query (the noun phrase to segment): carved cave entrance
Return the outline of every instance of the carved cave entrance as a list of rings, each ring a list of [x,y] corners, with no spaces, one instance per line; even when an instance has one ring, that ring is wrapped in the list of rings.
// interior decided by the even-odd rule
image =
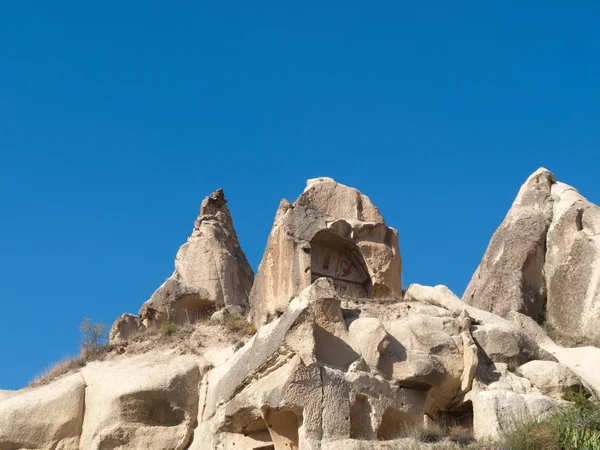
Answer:
[[[311,242],[311,283],[322,276],[332,279],[340,295],[356,298],[371,298],[372,284],[366,264],[356,244],[335,234],[328,230],[322,230],[315,235]]]

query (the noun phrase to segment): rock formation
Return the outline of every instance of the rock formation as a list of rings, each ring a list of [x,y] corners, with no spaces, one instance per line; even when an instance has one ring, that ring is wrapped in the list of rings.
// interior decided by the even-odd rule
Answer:
[[[324,276],[332,279],[341,296],[396,299],[401,298],[401,260],[397,231],[387,226],[379,211],[371,202],[369,198],[355,189],[340,184],[329,178],[316,178],[308,181],[304,191],[292,205],[285,199],[280,203],[261,263],[250,295],[251,313],[255,325],[260,326],[283,313],[291,300],[318,278]]]
[[[590,203],[573,188],[557,181],[552,173],[545,169],[539,169],[526,180],[506,217],[494,234],[481,262],[463,296],[464,302],[516,321],[522,321],[516,315],[525,315],[539,322],[546,321],[560,333],[572,336],[600,337],[600,328],[595,323],[600,314],[600,208]]]
[[[232,220],[223,191],[219,189],[203,200],[193,231],[187,242],[179,249],[175,261],[175,271],[157,290],[141,308],[139,315],[147,326],[155,322],[189,323],[194,321],[208,310],[225,306],[240,305],[247,308],[249,295],[253,280],[253,272],[239,244]]]
[[[565,403],[569,393],[583,389],[596,396],[600,393],[600,348],[567,349],[557,346],[531,317],[553,320],[553,301],[579,293],[580,309],[574,308],[574,318],[584,330],[588,314],[595,306],[594,280],[597,210],[572,189],[556,183],[549,172],[541,169],[529,178],[493,240],[465,296],[466,303],[444,286],[411,285],[403,297],[400,283],[401,261],[397,235],[365,195],[330,179],[310,180],[304,193],[292,204],[282,201],[248,302],[253,275],[239,246],[222,191],[217,191],[205,200],[192,237],[178,252],[175,272],[143,306],[139,316],[124,314],[112,326],[110,344],[100,358],[41,385],[17,391],[0,391],[0,450],[18,449],[87,450],[128,449],[250,450],[385,449],[400,448],[410,429],[423,427],[426,423],[453,424],[481,439],[496,438],[520,420],[549,413]],[[165,337],[151,326],[164,321],[184,323],[179,332]],[[586,253],[592,267],[579,278],[570,273],[569,261],[582,271]],[[216,306],[223,308],[200,321],[193,321]],[[554,278],[568,284],[555,292]]]

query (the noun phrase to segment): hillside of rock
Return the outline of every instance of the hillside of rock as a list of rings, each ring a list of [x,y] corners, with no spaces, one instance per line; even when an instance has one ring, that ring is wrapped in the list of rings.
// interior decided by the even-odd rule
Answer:
[[[240,246],[222,189],[205,198],[192,234],[176,255],[174,274],[142,305],[138,314],[124,314],[112,326],[109,344],[100,355],[37,385],[17,391],[0,391],[0,449],[98,450],[121,449],[257,450],[378,449],[403,448],[413,430],[434,425],[460,429],[482,442],[499,438],[518,418],[541,417],[567,404],[571,393],[581,391],[596,400],[600,392],[600,349],[594,347],[564,348],[545,333],[550,327],[566,335],[599,336],[593,324],[600,312],[599,210],[572,188],[557,182],[550,172],[541,168],[525,182],[508,214],[494,235],[462,300],[444,286],[401,285],[402,262],[398,232],[387,224],[379,211],[362,192],[327,178],[309,180],[303,193],[293,202],[281,200],[256,278]]]

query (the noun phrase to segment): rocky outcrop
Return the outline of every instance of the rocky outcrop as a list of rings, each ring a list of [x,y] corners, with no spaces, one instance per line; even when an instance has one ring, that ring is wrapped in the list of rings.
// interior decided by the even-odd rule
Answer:
[[[78,373],[54,382],[52,385],[11,393],[0,400],[0,449],[51,449],[78,450],[80,446],[80,438],[83,420],[85,387],[84,378]]]
[[[576,336],[600,337],[600,328],[596,326],[596,319],[600,314],[600,208],[590,203],[573,188],[557,181],[552,173],[545,169],[540,169],[527,179],[506,217],[494,234],[482,260],[464,294],[463,300],[471,305],[517,321],[523,321],[514,314],[521,314],[532,318],[537,321],[546,321],[563,335]]]
[[[542,393],[551,397],[563,399],[573,392],[578,392],[585,389],[578,376],[570,369],[562,364],[550,361],[531,361],[522,365],[516,370],[516,374],[530,380],[537,389]]]
[[[573,188],[559,182],[551,187],[554,200],[553,219],[548,232],[546,262],[544,267],[548,288],[547,312],[546,318],[551,325],[562,333],[573,336],[593,336],[600,337],[600,329],[597,322],[600,315],[600,208],[590,203]]]
[[[111,344],[118,344],[126,342],[138,333],[145,328],[140,318],[132,314],[124,313],[113,323],[109,333],[109,340]]]
[[[281,314],[287,307],[288,303],[315,280],[323,276],[333,279],[341,296],[396,299],[401,297],[401,260],[397,231],[387,226],[379,211],[366,196],[355,189],[340,184],[329,178],[308,180],[306,189],[292,205],[285,199],[280,203],[250,297],[252,320],[259,327]]]
[[[175,271],[141,308],[139,315],[147,326],[157,322],[189,323],[194,321],[209,310],[232,305],[247,307],[249,294],[253,283],[253,272],[239,244],[232,220],[223,191],[219,189],[204,199],[192,233],[188,240],[178,251],[175,262]]]
[[[529,177],[522,187],[506,217],[493,236],[482,260],[464,294],[463,300],[469,304],[505,317],[513,311],[520,312],[537,320],[544,309],[547,295],[543,271],[546,247],[546,235],[552,219],[552,202],[551,189],[555,181],[554,175],[545,169],[540,169]]]
[[[180,355],[183,350],[151,351],[138,356],[116,355],[110,360],[89,363],[76,374],[30,392],[0,392],[0,412],[12,412],[0,416],[0,450],[27,445],[50,449],[53,442],[63,442],[64,448],[152,448],[205,450],[217,448],[252,449],[271,446],[276,449],[307,449],[330,448],[358,441],[389,442],[405,437],[408,429],[423,426],[424,415],[431,421],[459,423],[481,437],[496,435],[514,423],[509,417],[546,412],[560,403],[555,377],[543,378],[532,364],[554,359],[525,337],[518,327],[498,316],[464,304],[445,287],[410,286],[403,302],[343,299],[333,279],[319,278],[291,301],[282,315],[260,328],[245,345],[216,357],[214,347],[198,348],[199,353]],[[23,437],[38,425],[27,419],[28,395],[37,403],[42,393],[48,406],[58,410],[47,417],[44,432],[36,432],[39,442],[25,441]],[[552,363],[560,381],[564,369]],[[565,384],[574,381],[566,375]]]
[[[80,448],[95,450],[109,448],[156,448],[178,450],[186,448],[192,436],[198,410],[198,384],[200,375],[208,369],[208,364],[200,358],[152,352],[147,354],[110,363],[93,363],[85,367],[82,372],[86,382],[85,399],[85,418],[81,432]]]
[[[222,190],[205,199],[192,236],[178,253],[175,272],[140,310],[140,317],[125,313],[112,326],[109,345],[96,361],[74,365],[70,373],[43,387],[0,392],[0,450],[23,448],[58,450],[132,448],[182,450],[242,449],[307,450],[347,448],[396,449],[409,430],[428,423],[455,424],[482,439],[497,437],[518,422],[543,415],[562,405],[570,392],[583,389],[597,396],[600,391],[599,348],[564,349],[555,344],[535,321],[545,317],[562,330],[592,330],[587,314],[596,310],[595,289],[597,210],[575,191],[556,182],[549,172],[541,168],[527,180],[490,246],[462,301],[445,286],[430,287],[412,284],[403,296],[400,283],[401,263],[397,232],[388,226],[366,195],[326,178],[311,180],[294,205],[282,200],[250,298],[250,315],[256,327],[246,321],[252,273],[239,246]],[[569,329],[556,315],[570,314],[556,305],[578,298],[584,306],[571,312],[578,326]],[[183,322],[186,326],[170,327],[168,336],[152,328],[164,322]],[[582,272],[581,280],[571,273],[571,266]]]

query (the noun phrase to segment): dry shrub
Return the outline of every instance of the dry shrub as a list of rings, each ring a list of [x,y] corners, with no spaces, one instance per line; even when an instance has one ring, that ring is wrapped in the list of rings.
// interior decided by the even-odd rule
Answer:
[[[250,326],[244,317],[240,315],[236,314],[231,314],[226,317],[224,324],[226,329],[230,332],[235,333],[239,333],[243,332],[249,334],[249,331],[251,331]]]
[[[459,425],[455,425],[448,428],[448,436],[450,440],[457,443],[461,445],[466,445],[473,441],[473,434],[471,429],[465,426]]]
[[[437,442],[444,438],[445,433],[443,428],[434,422],[431,422],[424,426],[407,427],[406,436],[417,441],[422,442]]]

